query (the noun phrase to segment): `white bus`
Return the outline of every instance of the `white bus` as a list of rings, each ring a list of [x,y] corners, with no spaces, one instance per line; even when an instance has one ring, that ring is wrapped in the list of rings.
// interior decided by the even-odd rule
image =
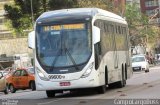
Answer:
[[[48,97],[54,97],[57,92],[62,92],[66,90],[74,90],[78,89],[91,88],[95,90],[100,93],[105,93],[106,89],[106,86],[111,86],[124,87],[126,83],[126,81],[132,74],[130,59],[129,44],[128,29],[127,22],[121,17],[117,15],[107,11],[101,9],[95,8],[75,8],[73,9],[69,9],[57,10],[43,13],[36,21],[35,26],[35,31],[29,34],[29,47],[34,50],[34,56],[36,87],[37,90],[45,90]]]

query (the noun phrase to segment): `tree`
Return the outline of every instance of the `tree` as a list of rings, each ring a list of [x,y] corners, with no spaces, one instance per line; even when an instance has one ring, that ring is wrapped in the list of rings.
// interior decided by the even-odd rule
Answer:
[[[126,9],[125,16],[128,23],[129,29],[130,29],[129,31],[131,44],[134,46],[139,44],[143,44],[143,43],[146,44],[146,38],[149,36],[154,35],[154,32],[152,28],[148,26],[148,22],[149,20],[147,16],[141,13],[139,8],[138,7],[136,3],[131,4],[133,5],[128,4],[126,7]],[[145,40],[145,43],[144,42]]]
[[[14,4],[12,5],[5,4],[4,8],[6,12],[5,18],[6,17],[9,21],[8,27],[9,26],[17,35],[17,33],[24,34],[24,30],[26,30],[33,29],[32,22],[32,11],[34,12],[33,13],[34,21],[36,20],[38,16],[44,12],[50,10],[60,9],[65,8],[69,8],[73,7],[77,5],[77,0],[14,0]],[[32,9],[31,6],[31,1],[33,6],[33,10],[30,9]]]
[[[32,25],[31,12],[31,0],[14,0],[14,3],[16,4],[10,5],[6,4],[5,6],[4,4],[4,8],[6,12],[6,13],[5,17],[8,19],[9,19],[11,25],[9,26],[12,27],[13,31],[17,33],[22,33],[20,34],[25,33],[22,31],[29,29],[31,29]],[[33,14],[34,12],[33,16],[35,19],[39,16],[40,12],[40,1],[38,0],[32,0],[32,4],[34,5],[33,8]]]
[[[113,7],[112,0],[78,0],[77,5],[77,7],[88,7],[86,8],[90,7],[90,8],[94,7],[95,9],[95,7],[110,11],[112,11]]]
[[[49,0],[48,4],[49,8],[49,10],[54,10],[61,9],[65,9],[75,7],[77,4],[77,0]]]
[[[16,34],[24,34],[24,30],[28,30],[33,29],[32,20],[32,14],[33,12],[34,22],[43,12],[47,11],[61,9],[71,8],[78,7],[95,7],[104,9],[110,11],[114,11],[114,9],[113,0],[14,0],[14,4],[12,5],[5,5],[4,8],[6,12],[5,18],[6,17],[9,21],[9,22],[8,26],[13,29]],[[31,1],[33,6],[33,10],[31,10]]]
[[[157,39],[159,38],[158,35],[159,31],[159,27],[158,27],[155,25],[149,23],[149,17],[141,13],[138,9],[136,5],[137,4],[132,4],[134,5],[127,5],[126,8],[126,12],[125,16],[128,23],[129,29],[130,39],[130,43],[131,41],[132,46],[138,46],[136,45],[140,44],[146,47],[147,47],[151,50],[150,48],[155,49],[156,45],[156,43],[158,43]]]

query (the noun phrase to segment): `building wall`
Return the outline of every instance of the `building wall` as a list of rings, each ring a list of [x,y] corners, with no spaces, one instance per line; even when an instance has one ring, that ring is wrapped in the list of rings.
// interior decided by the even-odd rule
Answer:
[[[140,0],[141,8],[142,13],[143,13],[149,16],[154,15],[156,11],[154,10],[159,7],[159,0]]]
[[[10,39],[0,40],[0,55],[5,54],[8,56],[12,56],[16,54],[21,54],[28,53],[30,56],[32,54],[32,50],[28,48],[27,39],[28,38],[18,38],[14,39]]]

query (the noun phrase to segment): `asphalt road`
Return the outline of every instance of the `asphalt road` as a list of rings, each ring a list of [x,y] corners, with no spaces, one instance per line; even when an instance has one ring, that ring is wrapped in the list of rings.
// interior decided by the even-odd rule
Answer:
[[[143,102],[154,102],[147,105],[158,105],[160,104],[160,100],[156,100],[160,98],[160,90],[159,92],[160,86],[160,66],[150,68],[150,73],[140,72],[134,72],[134,75],[128,81],[127,79],[127,83],[126,87],[122,88],[108,89],[107,90],[105,94],[98,94],[95,92],[91,90],[84,91],[80,91],[69,93],[71,92],[67,91],[63,94],[57,94],[55,98],[47,98],[45,91],[38,91],[22,90],[18,91],[14,94],[10,93],[7,95],[2,94],[4,93],[0,93],[0,105],[48,105],[129,105],[129,104],[125,104],[126,102],[130,102],[130,104],[131,105],[135,105],[134,101],[135,102],[141,102],[140,104],[135,104],[138,105],[145,105]],[[137,100],[137,99],[141,99],[142,100]]]

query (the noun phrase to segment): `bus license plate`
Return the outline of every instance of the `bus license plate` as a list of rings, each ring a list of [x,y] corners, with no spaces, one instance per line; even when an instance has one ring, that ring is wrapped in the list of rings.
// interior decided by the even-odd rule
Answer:
[[[69,82],[60,82],[60,86],[70,86],[72,84]]]

